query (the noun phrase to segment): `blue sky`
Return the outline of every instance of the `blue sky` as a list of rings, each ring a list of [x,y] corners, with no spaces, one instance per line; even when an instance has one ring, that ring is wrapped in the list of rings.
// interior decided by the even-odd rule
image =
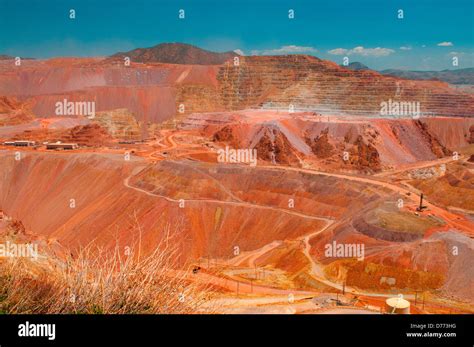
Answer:
[[[458,56],[459,68],[474,67],[474,0],[468,0],[290,0],[188,0],[116,0],[104,1],[84,0],[80,1],[66,0],[0,0],[0,54],[45,58],[55,56],[95,56],[106,55],[139,47],[147,47],[164,42],[184,42],[215,51],[240,50],[245,54],[269,54],[306,53],[341,63],[346,55],[350,61],[360,61],[374,69],[399,68],[426,70],[452,69],[452,56]],[[182,20],[178,19],[178,9],[184,9],[186,18]],[[69,12],[71,8],[76,10],[76,20],[69,19]],[[288,19],[288,9],[295,10],[295,19]],[[397,19],[398,9],[404,10],[404,19]]]

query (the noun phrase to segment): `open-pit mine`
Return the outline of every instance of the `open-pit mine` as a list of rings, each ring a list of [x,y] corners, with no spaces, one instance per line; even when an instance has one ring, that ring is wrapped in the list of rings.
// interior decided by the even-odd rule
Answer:
[[[240,56],[234,52],[214,53],[183,44],[163,44],[149,50],[141,49],[105,57],[75,58],[23,59],[20,67],[7,57],[0,62],[0,240],[37,243],[40,261],[53,270],[65,259],[79,257],[81,250],[90,245],[131,257],[149,256],[158,245],[173,243],[173,264],[166,269],[168,277],[183,276],[184,286],[195,286],[206,295],[192,312],[241,313],[371,313],[474,313],[474,93],[438,80],[414,80],[380,74],[371,70],[352,70],[310,55]],[[402,297],[405,307],[392,306],[393,299]],[[79,104],[94,112],[74,112]],[[135,247],[140,254],[126,252]]]

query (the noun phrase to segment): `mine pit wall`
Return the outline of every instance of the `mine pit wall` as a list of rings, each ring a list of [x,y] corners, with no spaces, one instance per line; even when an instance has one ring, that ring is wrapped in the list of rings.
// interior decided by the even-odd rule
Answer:
[[[315,138],[327,130],[330,141],[337,149],[340,144],[353,144],[359,136],[363,136],[365,140],[373,141],[373,145],[379,153],[382,164],[387,165],[396,165],[402,163],[413,163],[419,161],[433,160],[448,154],[452,151],[469,145],[470,129],[474,123],[474,118],[423,118],[419,120],[409,119],[379,119],[368,121],[354,121],[350,120],[334,122],[320,121],[302,123],[301,130],[308,138]],[[428,126],[426,131],[421,127],[424,123]]]
[[[33,112],[40,117],[57,117],[55,103],[61,102],[65,99],[72,102],[82,101],[95,102],[95,112],[107,111],[124,108],[135,114],[138,121],[145,122],[157,123],[173,117],[176,113],[175,102],[175,89],[171,87],[149,86],[145,88],[139,87],[110,87],[87,89],[83,91],[65,94],[49,95],[42,95],[34,97],[33,105]],[[70,116],[63,116],[66,118]]]
[[[0,95],[17,96],[32,96],[44,94],[52,94],[69,92],[95,86],[106,86],[106,79],[101,68],[96,68],[86,67],[82,68],[72,67],[67,68],[46,66],[48,65],[41,66],[41,61],[35,61],[33,66],[27,66],[20,70],[14,73],[10,70],[0,72]]]
[[[49,94],[69,93],[96,87],[130,86],[139,88],[145,86],[169,86],[181,83],[199,83],[209,85],[216,85],[217,66],[205,66],[170,64],[157,64],[149,65],[133,64],[128,67],[121,65],[109,65],[101,63],[98,58],[93,64],[83,66],[84,59],[77,59],[76,63],[72,61],[56,67],[50,60],[42,61],[38,60],[21,70],[14,73],[11,67],[5,67],[0,61],[0,95],[15,96],[33,96]]]
[[[470,118],[464,117],[466,118],[422,118],[422,122],[427,124],[429,132],[435,135],[439,141],[452,150],[462,148],[469,145],[469,139],[472,137],[470,129],[474,126],[474,117]]]
[[[227,109],[240,109],[265,105],[287,110],[291,103],[295,108],[316,107],[329,112],[362,116],[370,115],[375,117],[380,113],[381,103],[390,100],[408,102],[419,102],[421,111],[436,115],[456,116],[474,116],[474,98],[470,95],[458,92],[443,82],[406,80],[384,76],[374,71],[354,71],[342,68],[333,63],[308,56],[288,56],[240,57],[240,66],[221,66],[217,76],[219,83],[221,101]],[[401,94],[397,96],[397,88],[401,89]]]
[[[102,66],[99,59],[95,59],[94,63],[89,66],[80,66],[80,61],[76,67],[71,61],[68,66],[56,67],[47,61],[43,62],[37,61],[31,66],[17,73],[13,74],[7,69],[3,72],[0,64],[0,95],[14,96],[22,100],[27,100],[35,104],[33,110],[38,117],[54,117],[55,103],[65,98],[69,101],[96,101],[96,112],[113,110],[119,108],[126,108],[137,116],[138,121],[157,123],[164,121],[177,115],[178,105],[183,102],[186,106],[185,112],[207,110],[221,109],[216,97],[217,85],[216,77],[218,66],[205,66],[170,64],[139,65],[134,63],[131,67],[115,66]]]
[[[175,105],[176,103],[176,110],[180,110],[180,105],[184,105],[184,109],[178,113],[184,115],[195,113],[222,111],[226,110],[221,100],[218,90],[215,86],[201,84],[188,84],[184,85],[177,86]]]
[[[179,115],[177,111],[180,104],[185,104],[184,114],[207,111],[241,110],[247,108],[274,107],[287,109],[291,103],[296,108],[314,108],[326,111],[323,113],[378,117],[381,103],[390,100],[408,102],[420,102],[422,113],[452,116],[459,115],[470,117],[474,116],[474,96],[457,91],[445,83],[433,81],[413,81],[384,76],[372,71],[354,71],[342,68],[333,63],[308,56],[274,56],[270,57],[240,57],[240,65],[227,64],[203,66],[171,64],[133,64],[129,67],[114,65],[96,59],[85,65],[81,59],[58,66],[48,61],[38,61],[16,74],[0,70],[0,95],[16,96],[24,100],[30,98],[38,100],[34,110],[39,116],[51,117],[53,110],[50,100],[65,94],[72,99],[96,100],[98,111],[126,108],[137,115],[139,121],[160,122]],[[401,88],[402,94],[396,98],[397,85]]]
[[[14,161],[14,151],[0,151],[0,208],[8,215],[21,221],[29,231],[37,235],[57,240],[74,251],[92,241],[113,249],[117,240],[121,247],[129,246],[138,241],[139,236],[136,221],[142,229],[142,253],[150,252],[164,235],[167,227],[181,252],[180,262],[184,262],[201,257],[222,258],[232,257],[235,245],[242,251],[257,249],[275,240],[294,238],[323,228],[324,222],[281,213],[277,211],[197,202],[187,202],[184,208],[179,208],[177,204],[124,186],[124,179],[147,164],[136,159],[125,164],[121,155],[110,155],[59,153],[24,153],[25,157],[19,161]],[[70,209],[70,199],[75,199],[76,207]]]

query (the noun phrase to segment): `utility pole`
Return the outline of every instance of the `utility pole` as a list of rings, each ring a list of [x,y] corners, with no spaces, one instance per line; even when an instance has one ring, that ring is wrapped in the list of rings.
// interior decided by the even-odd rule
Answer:
[[[417,207],[417,211],[422,212],[423,210],[424,208],[425,210],[426,206],[423,206],[423,201],[424,195],[425,194],[421,193],[420,198],[420,203],[418,209]]]

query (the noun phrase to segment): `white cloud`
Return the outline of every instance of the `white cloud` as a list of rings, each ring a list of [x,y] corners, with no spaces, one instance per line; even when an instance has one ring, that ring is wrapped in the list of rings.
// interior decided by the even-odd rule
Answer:
[[[315,48],[313,47],[305,46],[287,45],[276,49],[256,50],[252,50],[251,53],[253,55],[276,55],[297,54],[313,54],[319,51]]]
[[[402,46],[398,49],[407,51],[412,49],[412,47],[408,46]]]
[[[327,52],[334,55],[347,55],[349,54],[349,50],[341,48],[337,48],[329,51]]]
[[[361,46],[357,46],[356,48],[350,49],[338,48],[328,51],[329,54],[338,55],[350,55],[371,56],[376,57],[387,56],[394,52],[394,50],[387,48],[375,47],[377,48],[365,48]]]
[[[445,42],[441,42],[436,45],[438,46],[446,47],[450,47],[454,46],[452,42],[444,41]]]
[[[234,52],[241,56],[244,56],[245,54],[242,50],[238,49],[235,49]]]
[[[454,57],[455,56],[461,58],[462,58],[466,65],[467,66],[473,66],[474,64],[474,52],[453,51],[452,51],[445,55],[449,57]]]

